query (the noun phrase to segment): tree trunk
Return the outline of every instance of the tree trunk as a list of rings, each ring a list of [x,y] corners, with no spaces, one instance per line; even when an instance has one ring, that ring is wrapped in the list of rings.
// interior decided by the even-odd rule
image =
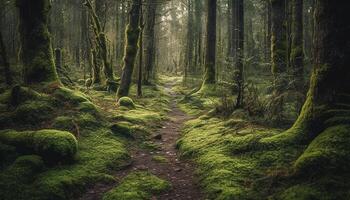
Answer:
[[[130,87],[131,84],[135,61],[136,55],[138,50],[137,45],[139,38],[140,30],[139,23],[141,4],[141,0],[133,0],[132,3],[131,9],[129,13],[129,23],[126,30],[126,45],[124,55],[124,63],[120,86],[117,92],[117,97],[118,99],[125,96],[128,96]]]
[[[271,8],[272,10],[270,1],[266,1],[267,11],[267,31],[266,35],[267,39],[266,50],[266,59],[269,63],[271,60],[271,42],[272,38],[271,33],[272,23]]]
[[[22,51],[24,70],[23,69],[24,81],[27,84],[33,84],[38,83],[58,81],[58,77],[54,63],[53,54],[51,46],[50,36],[48,30],[48,15],[50,8],[50,0],[38,0],[34,1],[22,0],[17,0],[16,3],[19,9],[20,27],[20,31],[22,47]]]
[[[214,84],[216,83],[216,71],[215,67],[216,57],[216,25],[217,1],[215,0],[207,0],[208,11],[207,22],[207,31],[206,46],[205,67],[205,72],[204,76],[203,85]]]
[[[243,106],[244,88],[244,78],[243,74],[244,60],[244,4],[243,0],[238,0],[238,20],[237,18],[238,24],[237,22],[238,28],[238,41],[237,56],[237,60],[236,65],[238,72],[237,81],[238,91],[236,103],[236,108],[240,108]]]
[[[154,70],[155,56],[155,28],[156,12],[157,6],[154,2],[153,0],[147,0],[145,16],[146,18],[144,30],[144,65],[145,65],[144,69],[145,69],[143,81],[146,84],[150,84],[152,80],[151,80],[153,76],[152,74]]]
[[[292,3],[292,35],[291,50],[290,61],[293,73],[294,90],[303,94],[304,88],[304,77],[303,62],[304,58],[303,43],[303,1],[301,0],[293,0]],[[302,97],[300,100],[299,98],[299,104],[303,101]]]
[[[139,25],[140,29],[139,44],[139,59],[138,74],[137,91],[137,96],[140,97],[142,96],[142,77],[143,69],[142,71],[143,65],[143,27],[143,9],[141,5],[140,12],[140,16]]]
[[[271,0],[271,12],[272,22],[271,39],[272,67],[272,71],[274,78],[274,87],[275,109],[274,113],[282,114],[283,108],[283,99],[282,95],[286,88],[287,82],[287,39],[285,18],[286,14],[285,10],[286,8],[285,4],[285,0]]]
[[[294,142],[303,143],[308,143],[312,140],[328,127],[350,123],[349,118],[343,114],[349,111],[350,93],[350,83],[349,85],[350,70],[349,66],[350,60],[350,44],[347,39],[350,33],[350,24],[348,20],[350,17],[350,4],[346,1],[320,0],[316,1],[314,39],[314,67],[310,83],[310,87],[306,101],[300,114],[292,129],[288,131]]]
[[[4,69],[4,73],[5,81],[7,85],[11,85],[13,81],[10,69],[10,63],[9,63],[6,51],[5,45],[3,39],[2,33],[0,29],[0,54],[2,62]]]

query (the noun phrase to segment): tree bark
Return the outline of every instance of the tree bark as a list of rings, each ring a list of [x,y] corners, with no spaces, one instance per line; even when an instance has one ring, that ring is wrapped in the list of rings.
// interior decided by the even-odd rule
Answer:
[[[291,67],[292,67],[294,87],[295,91],[297,91],[303,93],[304,89],[304,75],[303,62],[304,58],[303,41],[303,1],[301,0],[293,0],[292,3],[292,28],[291,26],[292,32],[291,52],[290,59]],[[302,101],[302,98],[301,100],[298,101]]]
[[[244,90],[244,78],[243,74],[244,66],[244,4],[243,0],[238,0],[238,20],[237,18],[238,24],[237,22],[238,28],[238,43],[236,65],[238,72],[237,83],[238,87],[238,91],[236,103],[236,108],[240,108],[243,106]]]
[[[272,71],[274,78],[274,90],[275,106],[276,110],[272,112],[275,113],[282,114],[283,108],[283,100],[282,93],[285,91],[287,83],[287,41],[286,24],[285,20],[286,14],[285,10],[286,8],[285,4],[285,0],[271,0],[271,14],[272,20],[271,39],[272,67]]]
[[[13,81],[10,69],[10,64],[8,60],[7,54],[1,30],[0,31],[0,54],[2,62],[4,69],[4,73],[5,81],[7,85],[11,85]]]
[[[144,73],[143,82],[146,84],[150,84],[152,80],[154,71],[155,55],[156,51],[155,50],[155,30],[156,12],[157,6],[154,2],[153,0],[147,0],[146,3],[145,19],[144,36],[144,54],[144,62],[145,68],[144,66],[145,71]]]
[[[320,0],[316,1],[314,39],[314,67],[310,83],[310,88],[304,105],[302,111],[290,132],[293,133],[297,133],[297,142],[308,143],[324,130],[329,127],[350,123],[349,118],[343,117],[345,112],[349,112],[350,92],[350,83],[349,85],[350,70],[349,66],[350,60],[350,44],[348,38],[350,31],[350,24],[348,20],[350,17],[350,4],[346,1]]]
[[[124,55],[124,63],[120,86],[118,89],[117,93],[117,97],[118,99],[122,97],[127,96],[129,95],[129,91],[132,79],[132,75],[133,73],[136,55],[138,50],[137,45],[139,38],[140,30],[139,23],[141,3],[141,0],[133,0],[132,3],[131,9],[129,13],[129,23],[126,30],[126,45]]]
[[[38,0],[34,1],[22,0],[17,0],[16,4],[19,9],[20,27],[20,31],[22,47],[22,52],[24,68],[23,72],[24,78],[24,82],[27,84],[34,84],[38,83],[58,81],[58,77],[54,63],[53,54],[51,46],[50,35],[48,31],[48,15],[50,8],[50,0]]]
[[[204,76],[203,85],[214,84],[216,83],[216,69],[215,65],[216,61],[216,27],[217,1],[215,0],[207,0],[208,11],[207,22],[207,35],[206,42],[207,46],[206,46],[205,67],[205,72]]]

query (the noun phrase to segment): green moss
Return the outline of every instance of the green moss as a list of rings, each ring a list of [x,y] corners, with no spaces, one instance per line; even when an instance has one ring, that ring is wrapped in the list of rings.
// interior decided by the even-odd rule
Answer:
[[[159,163],[167,163],[168,161],[168,159],[166,157],[157,155],[155,156],[153,156],[152,159],[153,160]]]
[[[90,113],[92,114],[96,114],[97,112],[97,108],[93,103],[89,102],[83,102],[79,104],[78,109],[79,111],[84,112]]]
[[[53,124],[52,123],[52,128],[59,130],[72,132],[75,128],[75,126],[73,122],[73,119],[70,117],[62,116],[58,116],[60,117],[55,118]]]
[[[135,139],[134,135],[134,131],[132,127],[132,124],[128,122],[118,122],[120,123],[116,123],[111,126],[112,133],[118,136],[122,136],[123,137]]]
[[[28,155],[26,156],[22,156],[17,158],[15,162],[5,170],[0,173],[0,199],[16,199],[20,198],[24,199],[23,191],[26,189],[26,184],[32,183],[36,175],[44,169],[44,164],[40,156],[32,155]],[[33,197],[28,197],[31,198]]]
[[[17,121],[22,123],[22,125],[39,126],[42,122],[50,120],[53,117],[55,109],[51,105],[49,102],[45,101],[29,101],[17,107],[17,108],[13,114],[13,119]]]
[[[128,108],[129,109],[134,109],[136,108],[135,104],[131,98],[127,97],[123,97],[119,99],[118,104],[119,106]]]
[[[312,175],[321,175],[325,173],[337,173],[348,172],[350,165],[350,156],[349,158],[350,151],[349,147],[350,143],[350,126],[346,125],[337,126],[328,128],[324,131],[317,137],[313,141],[308,147],[305,151],[298,159],[295,164],[295,169],[297,174]]]
[[[118,199],[129,200],[144,200],[151,199],[155,195],[159,194],[169,189],[170,187],[169,183],[147,172],[133,172],[123,179],[121,183],[115,188],[108,192],[104,195],[103,200],[113,200]]]
[[[322,196],[319,191],[318,191],[309,186],[303,185],[296,185],[284,191],[280,197],[277,199],[290,200],[297,200],[295,199],[302,200],[314,200],[323,199]]]
[[[62,131],[54,130],[26,131],[28,132],[17,132],[12,130],[10,131],[4,131],[0,133],[0,141],[6,144],[12,145],[17,147],[20,151],[27,152],[31,152],[40,155],[44,158],[49,161],[63,161],[67,159],[72,159],[76,152],[78,148],[76,139],[71,133]]]
[[[78,91],[74,91],[64,87],[60,87],[56,89],[53,94],[59,101],[67,102],[74,105],[78,105],[79,103],[86,102],[90,101],[90,98],[84,94]]]

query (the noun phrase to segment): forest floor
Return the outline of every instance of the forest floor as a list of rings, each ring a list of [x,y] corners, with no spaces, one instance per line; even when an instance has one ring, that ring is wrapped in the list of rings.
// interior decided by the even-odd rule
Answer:
[[[181,130],[185,122],[186,122],[194,118],[181,111],[177,104],[177,100],[182,97],[171,89],[176,85],[176,81],[172,81],[164,83],[164,91],[170,96],[169,107],[170,111],[168,113],[167,117],[161,124],[157,130],[147,139],[150,144],[153,144],[153,148],[145,148],[137,142],[131,145],[130,149],[132,162],[129,166],[115,173],[115,177],[118,179],[122,179],[133,172],[143,171],[147,171],[156,176],[167,181],[172,186],[167,190],[151,198],[154,199],[165,200],[169,199],[174,200],[189,200],[194,199],[199,200],[203,198],[199,188],[198,181],[194,175],[195,167],[189,160],[181,159],[177,148],[176,147],[176,143],[181,136]],[[97,184],[89,190],[85,195],[80,198],[82,200],[87,200],[102,199],[104,194],[114,187],[118,187],[118,185],[104,184]]]

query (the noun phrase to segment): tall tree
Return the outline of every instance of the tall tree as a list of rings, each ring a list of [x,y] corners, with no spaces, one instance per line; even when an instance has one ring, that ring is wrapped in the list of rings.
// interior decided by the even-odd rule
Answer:
[[[129,91],[132,79],[132,76],[134,68],[136,55],[138,50],[137,45],[139,39],[140,29],[139,24],[141,4],[141,0],[133,0],[132,2],[131,9],[129,13],[129,24],[127,25],[126,32],[126,45],[124,55],[124,64],[121,79],[120,86],[118,89],[117,93],[117,97],[118,99],[122,97],[127,96],[129,95]]]
[[[303,62],[304,58],[303,43],[303,1],[301,0],[293,0],[292,3],[292,19],[291,28],[292,34],[290,62],[291,64],[293,75],[293,79],[294,87],[295,91],[301,92],[304,91],[304,77]],[[303,100],[301,99],[298,101],[300,102]]]
[[[7,53],[5,45],[4,40],[1,29],[0,32],[0,55],[1,59],[0,60],[2,61],[1,64],[2,64],[4,68],[4,72],[3,76],[5,77],[5,81],[7,85],[11,85],[13,81],[10,69],[10,64],[9,62]],[[4,16],[3,15],[2,12],[2,8],[0,8],[0,17]],[[0,21],[0,27],[2,27],[1,20]],[[0,5],[3,6],[4,6],[1,1]]]
[[[300,115],[291,130],[286,132],[294,142],[308,143],[323,131],[329,127],[350,123],[349,118],[345,117],[345,113],[349,112],[350,84],[349,85],[350,70],[349,66],[350,60],[350,45],[348,38],[350,31],[350,24],[348,20],[350,17],[350,4],[346,1],[321,0],[316,1],[315,16],[314,41],[315,45],[314,52],[314,66],[307,98]],[[285,136],[283,133],[281,136]]]
[[[193,21],[193,4],[192,0],[188,0],[187,3],[188,12],[187,21],[187,40],[186,45],[187,43],[186,50],[186,60],[184,74],[184,80],[186,81],[193,67],[193,60],[194,38],[193,30],[192,29],[194,24]]]
[[[236,66],[238,71],[237,76],[237,81],[238,91],[236,103],[236,107],[239,108],[243,106],[244,80],[243,74],[244,60],[244,4],[243,0],[236,0],[238,1],[237,6],[238,6],[237,25],[237,40],[238,38]]]
[[[207,31],[206,46],[205,67],[205,71],[203,83],[203,86],[210,84],[215,84],[216,82],[216,69],[215,65],[216,61],[216,23],[217,5],[217,1],[215,0],[207,0],[207,9],[208,7],[207,16]]]
[[[282,95],[285,90],[287,83],[287,39],[285,18],[287,13],[285,12],[286,8],[285,0],[271,0],[271,20],[272,25],[271,30],[271,44],[272,72],[274,76],[274,94],[276,109],[273,113],[282,113],[283,107],[283,99]]]
[[[50,0],[38,0],[34,1],[22,0],[17,0],[16,4],[19,9],[19,13],[20,23],[19,28],[21,37],[22,49],[23,64],[24,68],[23,70],[24,82],[27,84],[33,84],[37,83],[58,81],[58,78],[53,58],[53,54],[51,46],[50,35],[48,31],[48,16],[50,9]]]
[[[146,0],[145,21],[145,26],[143,31],[144,39],[144,62],[145,68],[144,66],[145,71],[144,73],[143,82],[146,84],[150,84],[153,78],[154,69],[155,61],[155,52],[156,54],[155,45],[155,26],[156,16],[157,4],[152,0]]]
[[[96,39],[97,53],[96,51],[97,57],[96,55],[95,60],[99,59],[102,61],[104,74],[106,78],[106,83],[105,83],[107,87],[112,87],[111,84],[114,84],[114,75],[112,65],[109,59],[108,52],[108,47],[106,34],[104,32],[104,27],[105,25],[100,21],[99,17],[93,8],[92,4],[90,0],[86,0],[85,5],[88,9],[90,13],[92,25],[93,25],[93,31],[95,35]],[[99,70],[97,65],[95,70]]]

